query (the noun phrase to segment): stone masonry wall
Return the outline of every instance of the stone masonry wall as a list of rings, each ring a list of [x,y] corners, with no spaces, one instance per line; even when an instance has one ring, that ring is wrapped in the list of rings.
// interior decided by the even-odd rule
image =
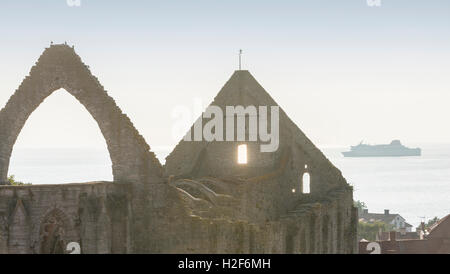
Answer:
[[[26,186],[22,187],[12,186],[4,186],[0,188],[0,216],[4,225],[0,227],[0,253],[50,253],[56,239],[61,242],[62,251],[66,251],[67,243],[76,242],[80,244],[82,253],[126,253],[129,249],[130,232],[127,228],[126,224],[130,215],[128,211],[128,199],[126,189],[123,185],[116,183],[97,182],[78,184]]]
[[[95,77],[90,72],[87,66],[83,64],[80,58],[73,49],[65,45],[54,45],[45,51],[17,90],[0,113],[0,182],[6,182],[10,158],[14,144],[20,132],[31,113],[42,103],[44,99],[60,88],[64,89],[76,98],[89,112],[98,124],[101,131],[105,138],[112,161],[113,176],[115,181],[132,182],[145,181],[151,174],[160,175],[162,170],[160,164],[141,135],[136,130],[128,117],[120,110]]]
[[[143,138],[71,47],[64,45],[53,45],[46,50],[0,113],[0,253],[67,253],[67,244],[74,241],[80,244],[82,253],[355,253],[357,212],[353,207],[352,190],[340,173],[281,110],[280,148],[278,152],[266,154],[255,153],[259,143],[249,144],[249,163],[245,168],[236,166],[236,142],[226,143],[181,142],[167,159],[163,168]],[[10,158],[14,144],[28,117],[45,99],[61,87],[76,98],[88,111],[97,123],[106,141],[111,158],[114,182],[101,182],[60,185],[6,186]],[[262,105],[276,105],[273,100],[259,85],[248,72],[236,72],[217,97],[220,103],[248,104],[258,99]],[[304,172],[311,172],[311,195],[301,195],[301,179]],[[239,92],[230,95],[235,89]]]

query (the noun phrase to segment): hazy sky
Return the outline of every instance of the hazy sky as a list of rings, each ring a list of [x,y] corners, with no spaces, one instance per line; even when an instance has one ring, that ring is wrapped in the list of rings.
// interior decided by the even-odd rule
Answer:
[[[0,108],[2,108],[49,42],[74,44],[77,52],[131,120],[150,145],[157,150],[178,143],[172,136],[174,109],[184,106],[194,111],[196,102],[201,101],[206,107],[237,68],[239,48],[244,50],[244,65],[315,144],[320,146],[339,145],[348,146],[363,140],[372,143],[388,142],[395,137],[407,144],[425,142],[450,142],[450,127],[447,120],[450,114],[450,0],[382,0],[381,7],[369,7],[365,0],[315,0],[305,1],[221,0],[139,1],[81,0],[81,7],[70,7],[65,0],[2,0],[0,6]],[[30,118],[18,139],[17,147],[65,147],[104,146],[105,143],[95,122],[77,101],[65,91],[59,91],[47,99]]]

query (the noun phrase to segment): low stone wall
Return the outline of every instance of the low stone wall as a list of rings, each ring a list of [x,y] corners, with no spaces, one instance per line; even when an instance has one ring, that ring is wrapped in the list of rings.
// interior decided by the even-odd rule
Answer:
[[[76,242],[80,244],[83,253],[98,253],[127,252],[128,248],[127,244],[128,234],[126,225],[128,214],[128,201],[124,185],[106,182],[96,182],[79,184],[25,186],[0,186],[0,253],[42,253],[65,252],[67,244],[71,242]]]

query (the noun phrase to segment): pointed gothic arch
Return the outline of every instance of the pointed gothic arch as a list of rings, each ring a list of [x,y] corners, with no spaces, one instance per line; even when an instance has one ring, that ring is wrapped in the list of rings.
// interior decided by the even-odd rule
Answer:
[[[39,231],[39,254],[65,254],[66,248],[66,244],[68,243],[66,234],[72,230],[70,222],[68,218],[64,212],[60,209],[54,208],[44,216],[44,217],[41,221]]]
[[[114,181],[127,182],[133,182],[146,181],[151,174],[158,176],[162,175],[162,168],[159,162],[144,139],[137,131],[128,117],[122,112],[113,99],[107,93],[96,77],[92,75],[89,69],[71,47],[64,45],[53,45],[44,51],[35,65],[3,109],[0,112],[0,184],[6,182],[8,173],[10,159],[13,147],[20,132],[32,112],[49,96],[58,89],[64,89],[76,98],[87,110],[98,125],[106,141],[112,164]]]
[[[8,226],[8,238],[9,254],[24,254],[29,252],[30,244],[30,240],[29,221],[30,223],[29,215],[23,203],[22,199],[17,199],[15,207],[11,214]]]

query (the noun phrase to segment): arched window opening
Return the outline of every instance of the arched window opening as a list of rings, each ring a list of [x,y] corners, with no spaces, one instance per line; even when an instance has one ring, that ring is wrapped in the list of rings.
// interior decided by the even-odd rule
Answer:
[[[65,249],[66,245],[65,238],[67,234],[67,218],[63,212],[57,209],[55,209],[46,216],[42,221],[40,231],[40,241],[41,239],[40,248],[40,254],[65,254],[66,250]]]
[[[302,193],[305,194],[309,194],[311,192],[310,187],[310,174],[307,172],[303,174],[302,181]]]
[[[245,144],[238,146],[238,164],[247,164],[248,159],[247,158],[247,145]]]
[[[85,108],[71,94],[61,89],[51,95],[32,113],[21,131],[13,148],[10,162],[9,175],[15,175],[16,179],[24,183],[41,184],[54,184],[99,181],[113,181],[112,164],[105,140],[96,122]]]

